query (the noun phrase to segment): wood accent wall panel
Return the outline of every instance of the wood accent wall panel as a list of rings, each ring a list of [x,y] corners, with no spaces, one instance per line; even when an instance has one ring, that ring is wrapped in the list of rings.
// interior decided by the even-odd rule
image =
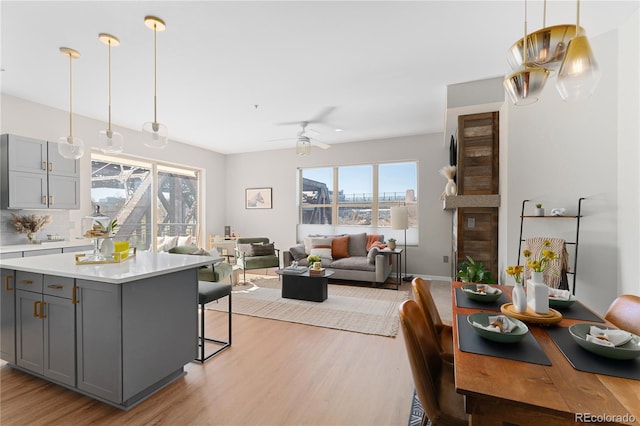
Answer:
[[[466,256],[469,256],[476,261],[483,262],[496,280],[498,277],[498,269],[497,265],[498,253],[498,208],[484,208],[468,207],[457,209],[458,257],[458,263],[466,260]]]
[[[499,123],[498,112],[484,113],[460,116],[458,120],[458,171],[457,175],[458,195],[499,194]]]

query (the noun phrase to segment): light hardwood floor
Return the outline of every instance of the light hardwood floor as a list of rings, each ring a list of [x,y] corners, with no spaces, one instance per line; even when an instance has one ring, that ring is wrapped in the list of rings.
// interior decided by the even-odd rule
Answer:
[[[119,425],[407,425],[414,386],[401,332],[394,338],[375,336],[239,315],[233,315],[233,346],[203,364],[191,363],[185,367],[187,374],[139,405],[126,412],[11,368],[4,363],[0,364],[0,422],[3,426],[34,424],[63,425],[102,424]],[[226,314],[207,310],[207,335],[219,330],[226,337]],[[401,289],[410,291],[410,283],[403,283]]]

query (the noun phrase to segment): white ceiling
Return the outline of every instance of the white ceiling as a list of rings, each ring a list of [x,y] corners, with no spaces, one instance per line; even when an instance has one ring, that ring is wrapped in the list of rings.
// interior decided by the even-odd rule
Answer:
[[[294,147],[299,125],[277,125],[322,117],[324,121],[308,126],[319,132],[317,139],[330,144],[443,131],[446,85],[504,75],[509,71],[505,56],[507,49],[523,35],[524,1],[375,1],[325,2],[295,1],[274,2],[160,1],[133,1],[41,2],[1,1],[1,92],[68,111],[68,60],[58,52],[61,45],[78,50],[83,56],[74,62],[74,113],[107,121],[107,46],[98,41],[98,33],[108,32],[120,38],[121,46],[112,49],[112,100],[114,124],[137,130],[153,116],[153,32],[142,23],[147,14],[165,19],[167,30],[158,34],[158,120],[169,128],[169,138],[226,154]],[[592,37],[616,28],[639,8],[639,0],[615,1],[582,0],[580,23]],[[547,5],[547,25],[576,23],[576,1],[550,0]],[[542,27],[543,2],[529,0],[529,31]]]

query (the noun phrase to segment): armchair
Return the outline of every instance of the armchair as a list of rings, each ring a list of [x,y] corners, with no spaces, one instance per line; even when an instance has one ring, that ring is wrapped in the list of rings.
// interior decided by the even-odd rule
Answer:
[[[280,266],[279,255],[279,249],[274,249],[274,244],[269,242],[269,238],[263,237],[254,237],[252,238],[237,238],[236,243],[236,263],[243,271],[243,282],[246,282],[246,270],[263,269]]]

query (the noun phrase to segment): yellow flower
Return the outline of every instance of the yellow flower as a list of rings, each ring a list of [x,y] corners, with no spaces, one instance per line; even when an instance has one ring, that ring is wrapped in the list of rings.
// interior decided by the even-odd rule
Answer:
[[[543,242],[543,246],[536,257],[532,257],[532,252],[527,249],[523,250],[523,256],[527,259],[526,263],[529,268],[536,272],[543,272],[546,268],[549,261],[555,260],[557,256],[555,252],[548,249],[551,243],[548,239]]]
[[[522,283],[522,277],[523,269],[524,269],[522,265],[516,265],[514,266],[508,266],[506,269],[506,273],[511,276],[513,276],[515,282],[518,283]]]

